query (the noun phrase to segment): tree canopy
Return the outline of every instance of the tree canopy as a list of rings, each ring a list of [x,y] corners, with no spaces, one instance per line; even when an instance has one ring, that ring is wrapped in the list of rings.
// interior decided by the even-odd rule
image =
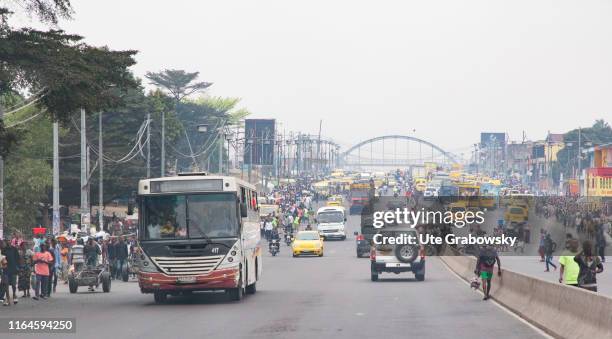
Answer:
[[[99,110],[110,109],[121,104],[122,92],[129,88],[135,88],[138,84],[127,68],[135,64],[134,55],[136,51],[112,51],[105,47],[89,46],[82,41],[83,37],[58,30],[43,31],[30,28],[15,29],[8,24],[9,10],[0,7],[0,95],[14,93],[33,93],[37,102],[37,106],[45,109],[45,114],[56,120],[65,121],[74,113],[82,108],[91,113]],[[61,15],[67,15],[70,2],[61,0],[49,1],[22,1],[27,8],[34,8],[35,12],[42,20],[54,22]],[[0,126],[0,143],[13,146],[16,136],[5,131]]]
[[[199,72],[194,72],[190,73],[183,70],[165,69],[164,71],[158,72],[147,72],[145,76],[154,85],[167,91],[177,102],[190,95],[203,90],[211,86],[213,84],[209,82],[198,82],[194,81],[199,77]]]

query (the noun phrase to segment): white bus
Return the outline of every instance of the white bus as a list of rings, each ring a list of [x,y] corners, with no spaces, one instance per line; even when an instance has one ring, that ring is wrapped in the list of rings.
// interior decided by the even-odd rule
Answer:
[[[214,290],[225,290],[232,300],[241,300],[244,293],[252,294],[256,292],[256,283],[262,274],[262,256],[260,244],[260,230],[257,209],[258,194],[254,186],[240,179],[224,176],[210,176],[203,173],[187,173],[179,176],[140,180],[138,190],[139,221],[138,240],[140,251],[137,262],[139,286],[142,293],[152,293],[157,304],[164,302],[168,295],[188,294],[195,291]]]
[[[316,216],[316,222],[319,235],[325,239],[338,238],[344,240],[346,239],[345,225],[346,221],[346,213],[344,208],[339,206],[326,206],[318,209]]]

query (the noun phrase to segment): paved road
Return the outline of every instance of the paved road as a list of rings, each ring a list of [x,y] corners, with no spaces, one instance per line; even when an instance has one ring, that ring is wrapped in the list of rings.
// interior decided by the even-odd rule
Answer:
[[[383,275],[381,281],[374,283],[369,280],[369,260],[355,258],[354,241],[351,237],[345,241],[326,242],[325,257],[292,258],[286,246],[282,245],[281,256],[265,258],[264,274],[258,286],[258,292],[239,303],[231,302],[222,294],[211,294],[170,298],[168,304],[155,305],[152,296],[140,294],[136,282],[114,282],[111,294],[81,292],[77,295],[66,294],[66,286],[61,286],[59,293],[47,301],[22,300],[17,307],[3,308],[1,316],[28,317],[39,316],[76,317],[78,338],[178,338],[182,337],[207,338],[404,338],[529,338],[542,337],[538,332],[492,303],[482,301],[480,294],[472,290],[449,271],[438,258],[429,258],[425,282],[416,282],[411,275]],[[358,222],[357,216],[349,219],[351,234]],[[19,338],[41,337],[20,335]]]

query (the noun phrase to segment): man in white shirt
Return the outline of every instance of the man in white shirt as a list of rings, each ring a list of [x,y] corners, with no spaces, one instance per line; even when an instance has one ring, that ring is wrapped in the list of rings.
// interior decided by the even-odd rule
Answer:
[[[271,234],[273,227],[271,220],[269,218],[265,221],[264,225],[265,235],[267,240],[270,240]]]

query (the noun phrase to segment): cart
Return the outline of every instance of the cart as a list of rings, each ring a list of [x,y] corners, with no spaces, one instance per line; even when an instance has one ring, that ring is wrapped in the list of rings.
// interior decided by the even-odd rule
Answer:
[[[83,266],[80,270],[71,272],[68,277],[69,293],[77,293],[78,287],[81,286],[85,286],[98,288],[101,283],[102,287],[102,291],[106,293],[110,292],[111,284],[111,277],[107,263],[95,266]]]

